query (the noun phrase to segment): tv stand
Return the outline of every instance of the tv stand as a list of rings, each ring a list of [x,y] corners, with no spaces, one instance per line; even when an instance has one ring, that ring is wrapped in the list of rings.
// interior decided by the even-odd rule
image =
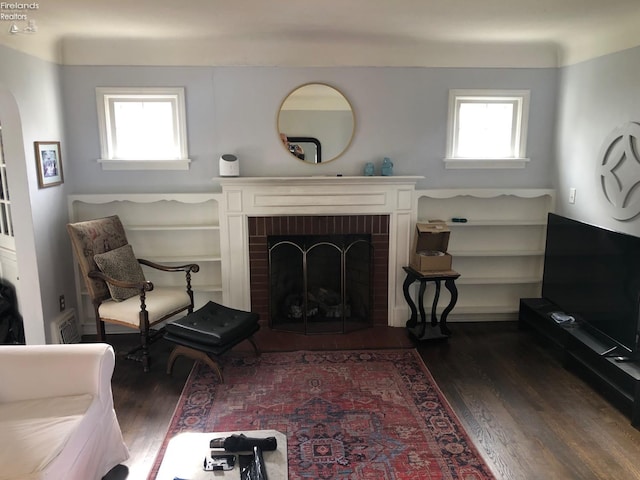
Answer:
[[[542,298],[525,298],[520,300],[519,323],[520,328],[532,328],[547,339],[561,352],[564,366],[576,372],[588,381],[613,404],[630,418],[632,426],[640,430],[640,361],[632,358],[607,355],[602,352],[612,351],[611,347],[598,338],[578,322],[568,325],[558,324],[549,316],[552,312],[560,310],[557,306]]]

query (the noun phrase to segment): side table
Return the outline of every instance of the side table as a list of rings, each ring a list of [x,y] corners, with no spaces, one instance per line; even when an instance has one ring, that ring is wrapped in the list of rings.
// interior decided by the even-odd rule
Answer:
[[[410,267],[402,267],[407,274],[403,286],[403,290],[404,296],[411,310],[411,317],[406,323],[409,333],[418,340],[427,340],[441,338],[446,338],[452,333],[446,324],[447,317],[457,302],[458,294],[455,281],[461,275],[453,270],[430,272],[419,272]],[[424,307],[424,296],[428,282],[434,282],[436,289],[431,311],[431,317],[430,326],[433,328],[427,328],[426,314]],[[439,321],[436,314],[436,310],[440,294],[441,284],[443,280],[446,288],[450,293],[451,298],[449,303],[442,313]],[[416,281],[420,282],[418,297],[418,302],[421,321],[419,324],[417,317],[418,312],[415,304],[411,297],[409,290],[410,286]],[[439,332],[435,327],[439,326]]]

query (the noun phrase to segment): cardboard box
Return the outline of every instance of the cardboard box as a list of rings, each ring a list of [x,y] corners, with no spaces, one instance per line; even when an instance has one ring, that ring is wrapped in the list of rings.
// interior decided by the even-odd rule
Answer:
[[[427,223],[420,223],[416,224],[416,229],[411,256],[410,266],[417,271],[422,272],[444,271],[451,270],[452,266],[452,257],[447,252],[450,234],[450,230],[444,221],[436,220]]]

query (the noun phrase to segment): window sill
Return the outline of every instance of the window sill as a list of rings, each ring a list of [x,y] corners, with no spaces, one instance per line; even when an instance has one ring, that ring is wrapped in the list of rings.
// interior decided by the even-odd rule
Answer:
[[[100,163],[103,170],[113,171],[120,170],[188,170],[191,159],[169,160],[126,160],[98,159],[98,163]]]
[[[529,158],[510,158],[506,159],[502,158],[498,159],[484,158],[445,158],[444,160],[446,169],[517,169],[524,168],[530,160]]]

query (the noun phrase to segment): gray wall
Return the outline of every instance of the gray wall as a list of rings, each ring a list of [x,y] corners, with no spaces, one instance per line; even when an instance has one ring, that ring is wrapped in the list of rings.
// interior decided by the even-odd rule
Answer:
[[[68,130],[68,163],[71,167],[68,179],[73,193],[118,192],[167,190],[178,191],[210,191],[218,174],[217,160],[222,153],[233,153],[239,157],[242,176],[361,175],[366,161],[380,164],[385,155],[393,160],[397,175],[424,175],[422,187],[549,187],[553,158],[554,128],[557,82],[557,69],[367,68],[187,67],[112,67],[62,66],[66,126]],[[193,162],[188,172],[104,172],[96,162],[100,152],[96,110],[95,90],[96,86],[184,86],[186,91],[189,152]],[[443,160],[445,153],[448,92],[452,88],[531,89],[531,102],[528,143],[531,162],[524,170],[445,170]],[[347,152],[335,161],[322,165],[309,165],[294,159],[282,148],[276,127],[278,109],[285,96],[297,86],[309,82],[329,83],[342,91],[353,105],[356,121],[355,137]]]
[[[59,66],[25,55],[4,47],[0,47],[0,120],[3,126],[3,134],[16,240],[16,250],[20,280],[18,287],[19,306],[25,322],[27,343],[44,343],[50,340],[49,322],[58,315],[58,296],[64,294],[67,299],[73,299],[75,291],[70,248],[65,229],[67,219],[66,204],[66,191],[67,185],[38,189],[33,141],[60,140],[62,144],[63,173],[67,173],[66,153],[62,114],[62,105]]]
[[[640,217],[627,221],[614,220],[605,208],[605,203],[600,193],[596,169],[600,160],[599,155],[607,138],[614,129],[628,122],[640,122],[640,47],[620,52],[564,68],[560,72],[558,119],[557,163],[554,170],[555,183],[558,190],[558,212],[564,215],[594,224],[640,236]],[[568,204],[569,190],[576,187],[576,204]],[[640,168],[637,164],[632,169],[622,173],[622,181],[628,180],[629,175]],[[640,154],[640,144],[636,138],[636,151]]]
[[[80,193],[176,191],[180,192],[209,191],[215,188],[220,153],[234,153],[239,157],[242,176],[360,175],[366,162],[380,163],[385,156],[392,157],[397,175],[424,175],[419,187],[547,187],[551,184],[558,70],[552,69],[369,68],[189,67],[123,67],[57,66],[0,46],[0,109],[4,103],[3,94],[17,107],[23,139],[18,155],[7,161],[17,218],[18,265],[24,294],[21,300],[29,344],[50,341],[49,323],[58,315],[58,295],[65,294],[69,308],[74,303],[73,260],[65,229],[67,218],[66,195]],[[100,152],[95,93],[96,86],[182,86],[186,89],[188,134],[191,168],[183,172],[124,172],[102,171],[96,160]],[[497,88],[532,89],[528,144],[531,163],[522,170],[445,170],[442,162],[445,152],[448,90],[452,88]],[[349,150],[337,160],[323,165],[310,165],[294,160],[282,148],[276,126],[278,109],[285,96],[297,86],[310,82],[328,83],[340,89],[353,104],[356,120],[355,136]],[[65,184],[45,189],[37,188],[33,142],[37,140],[61,140]]]

